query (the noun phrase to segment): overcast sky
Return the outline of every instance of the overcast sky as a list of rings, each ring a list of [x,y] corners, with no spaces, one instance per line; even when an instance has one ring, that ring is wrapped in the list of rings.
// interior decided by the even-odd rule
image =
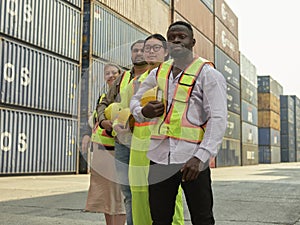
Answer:
[[[239,47],[241,52],[256,66],[258,75],[270,75],[283,86],[284,95],[297,95],[300,99],[300,11],[300,0],[287,0],[283,1],[279,0],[225,0],[229,6],[238,17],[239,26]]]

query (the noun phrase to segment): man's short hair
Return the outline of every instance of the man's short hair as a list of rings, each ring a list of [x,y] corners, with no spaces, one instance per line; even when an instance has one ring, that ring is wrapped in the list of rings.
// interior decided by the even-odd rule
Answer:
[[[188,23],[184,21],[177,21],[173,23],[168,27],[168,30],[172,27],[176,25],[182,25],[188,28],[188,30],[190,30],[193,38],[193,35],[194,37],[193,30],[192,26]]]
[[[139,43],[143,43],[144,45],[144,40],[138,40],[134,42],[131,46],[131,51],[135,45]]]

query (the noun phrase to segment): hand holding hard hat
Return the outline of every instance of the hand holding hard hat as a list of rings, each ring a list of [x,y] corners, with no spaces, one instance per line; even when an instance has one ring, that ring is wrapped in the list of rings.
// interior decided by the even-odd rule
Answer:
[[[146,91],[143,95],[140,102],[142,107],[142,113],[145,117],[149,118],[153,118],[158,117],[162,115],[164,111],[164,104],[161,102],[162,98],[162,92],[157,86],[153,88]]]

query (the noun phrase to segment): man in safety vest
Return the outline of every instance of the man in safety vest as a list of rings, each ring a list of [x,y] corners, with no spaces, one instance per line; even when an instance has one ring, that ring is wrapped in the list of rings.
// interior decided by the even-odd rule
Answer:
[[[171,224],[174,211],[175,201],[180,183],[185,195],[193,224],[210,225],[215,224],[213,213],[213,196],[211,186],[211,180],[209,164],[209,158],[217,155],[218,147],[221,143],[226,129],[227,113],[226,81],[221,73],[214,69],[213,64],[199,57],[195,57],[192,52],[195,42],[191,25],[182,21],[177,21],[169,26],[167,33],[170,54],[173,59],[163,63],[156,69],[152,70],[131,100],[130,107],[137,122],[149,121],[151,125],[151,141],[147,156],[150,160],[150,165],[148,178],[149,186],[149,203],[153,225],[162,224]],[[142,107],[140,101],[144,92],[157,86],[160,91],[162,100],[151,101]]]
[[[146,155],[149,147],[151,134],[150,132],[148,123],[141,123],[135,122],[134,124],[131,142],[130,152],[129,173],[129,180],[132,197],[132,216],[134,225],[151,225],[152,221],[150,213],[148,190],[148,173],[150,162]],[[116,127],[121,126],[126,128],[126,118],[130,121],[130,116],[124,117],[123,111],[127,110],[130,114],[129,107],[130,100],[136,92],[151,70],[159,66],[164,61],[168,59],[168,51],[166,39],[160,34],[155,33],[149,36],[145,39],[144,46],[144,57],[149,66],[149,70],[139,76],[134,77],[128,85],[125,92],[122,92],[121,100],[122,109],[119,116],[114,120],[113,129],[117,132]],[[180,186],[179,191],[176,197],[175,213],[174,213],[172,225],[184,225],[184,217],[182,195],[182,190]],[[145,103],[152,100],[156,95],[156,91],[151,91],[141,99]]]
[[[122,75],[117,78],[107,94],[97,106],[98,119],[100,127],[110,132],[112,131],[112,121],[106,118],[105,113],[105,109],[112,103],[121,101],[120,93],[125,90],[128,84],[134,77],[142,74],[147,71],[149,65],[145,62],[143,54],[144,40],[138,40],[131,45],[131,58],[133,65],[132,69],[123,73]],[[125,204],[127,225],[133,225],[132,217],[131,193],[128,178],[128,168],[130,152],[130,143],[125,143],[117,138],[115,140],[115,160],[117,173],[123,194],[125,197]],[[129,140],[130,138],[126,139]]]

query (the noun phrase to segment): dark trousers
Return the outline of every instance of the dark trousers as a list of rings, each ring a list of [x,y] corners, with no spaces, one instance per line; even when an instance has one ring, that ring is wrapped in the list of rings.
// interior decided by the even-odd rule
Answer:
[[[211,185],[210,167],[200,173],[197,179],[189,182],[181,182],[182,178],[182,174],[180,171],[181,165],[163,165],[151,163],[150,167],[148,181],[149,179],[149,199],[151,215],[153,221],[153,225],[171,225],[174,212],[175,202],[180,183],[184,192],[191,217],[192,223],[194,225],[214,225],[215,221],[213,215],[213,197]]]

